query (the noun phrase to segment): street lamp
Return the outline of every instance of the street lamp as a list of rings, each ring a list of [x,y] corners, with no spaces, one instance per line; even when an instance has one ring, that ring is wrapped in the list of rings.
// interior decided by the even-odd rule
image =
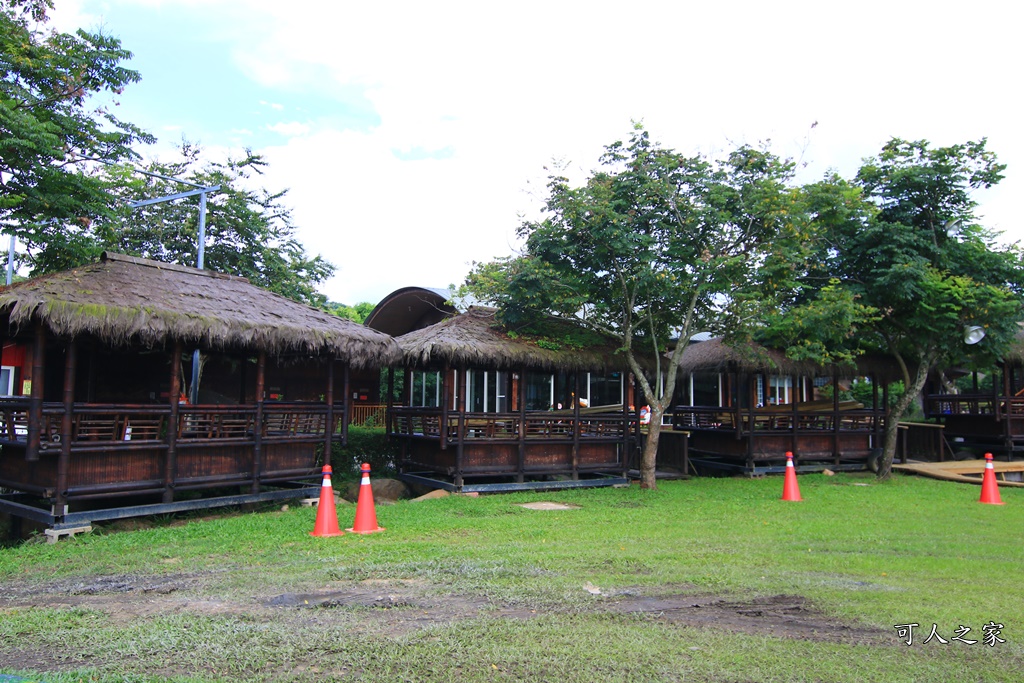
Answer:
[[[969,345],[977,344],[979,342],[987,335],[983,327],[975,325],[971,325],[969,326],[965,326],[964,331],[964,342]]]
[[[197,269],[204,269],[205,235],[205,230],[207,194],[220,190],[220,185],[206,186],[175,178],[136,169],[139,173],[191,186],[197,189],[151,199],[129,203],[130,208],[136,208],[159,203],[168,202],[187,197],[199,195],[200,200],[199,209],[197,245]],[[198,403],[198,396],[200,361],[200,350],[196,348],[193,352],[192,365],[192,376],[190,385],[189,398],[190,403],[194,405]]]
[[[197,269],[204,269],[205,234],[207,195],[220,190],[221,185],[206,186],[188,181],[140,169],[133,168],[132,172],[178,183],[195,188],[191,190],[161,197],[129,203],[130,208],[136,208],[159,203],[174,201],[178,199],[199,195],[200,200],[199,209],[197,245]],[[193,352],[192,377],[189,400],[194,404],[198,402],[199,349]],[[14,265],[14,257],[16,246],[16,238],[12,232],[10,240],[6,279],[6,285],[12,284]],[[110,165],[116,165],[109,161],[98,158],[80,157],[81,160],[98,162]]]

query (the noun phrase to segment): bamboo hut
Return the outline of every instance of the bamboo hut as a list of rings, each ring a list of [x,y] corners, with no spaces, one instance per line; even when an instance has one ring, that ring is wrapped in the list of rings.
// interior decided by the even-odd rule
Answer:
[[[673,429],[689,432],[690,461],[699,468],[732,470],[752,474],[782,471],[787,451],[793,454],[797,466],[805,470],[824,469],[863,469],[877,456],[882,443],[890,364],[878,359],[864,359],[849,367],[822,367],[815,364],[790,360],[780,351],[753,344],[732,348],[721,337],[690,344],[680,359],[683,393],[673,411]],[[866,376],[872,387],[871,405],[841,398],[841,379]],[[821,398],[820,386],[831,386],[829,398]]]
[[[380,367],[400,360],[400,350],[391,337],[253,286],[244,278],[108,253],[99,262],[0,288],[0,333],[3,337],[3,396],[0,400],[0,486],[10,491],[0,498],[0,509],[60,529],[99,520],[296,495],[278,487],[316,477],[319,457],[329,463],[332,442],[345,438],[348,369]],[[193,500],[196,491],[235,491],[213,500]]]
[[[588,343],[565,345],[551,342],[579,329],[565,322],[551,321],[546,338],[510,333],[497,324],[493,308],[471,307],[467,312],[397,337],[405,358],[404,398],[401,405],[389,406],[389,433],[401,443],[400,470],[402,478],[444,488],[466,491],[624,484],[629,452],[636,447],[636,415],[630,410],[624,359],[616,353],[617,344],[591,338]],[[610,376],[618,388],[600,392]]]

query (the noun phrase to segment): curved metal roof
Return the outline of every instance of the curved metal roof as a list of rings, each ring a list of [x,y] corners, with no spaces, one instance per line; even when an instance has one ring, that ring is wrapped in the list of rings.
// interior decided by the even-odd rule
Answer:
[[[452,295],[451,291],[447,289],[419,287],[414,286],[401,288],[384,297],[363,322],[368,327],[395,337],[435,324],[458,313],[457,309],[448,302]]]

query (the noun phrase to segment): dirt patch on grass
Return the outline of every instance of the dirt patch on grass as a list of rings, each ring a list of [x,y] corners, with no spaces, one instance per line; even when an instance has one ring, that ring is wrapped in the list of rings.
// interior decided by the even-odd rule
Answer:
[[[654,598],[640,597],[615,602],[615,610],[630,613],[641,613],[686,626],[717,628],[751,634],[848,644],[892,644],[890,632],[848,625],[828,617],[815,609],[801,596],[781,595],[758,597],[749,600],[703,595],[672,595]]]
[[[546,610],[499,603],[484,596],[446,594],[423,581],[368,581],[345,585],[344,589],[307,592],[275,592],[272,585],[263,587],[263,594],[249,598],[215,599],[218,572],[153,576],[118,575],[61,580],[42,584],[15,581],[6,585],[0,600],[0,609],[47,608],[83,608],[107,614],[115,624],[129,624],[135,620],[175,614],[226,615],[288,623],[305,621],[314,613],[345,612],[346,618],[382,635],[397,637],[430,625],[451,624],[474,618],[527,619],[547,614]],[[726,630],[766,636],[851,644],[892,644],[890,632],[843,623],[819,611],[801,596],[787,595],[762,596],[745,599],[735,596],[702,594],[679,586],[679,592],[665,595],[645,595],[639,588],[606,593],[585,582],[579,589],[594,597],[573,603],[572,611],[638,615],[676,625]]]

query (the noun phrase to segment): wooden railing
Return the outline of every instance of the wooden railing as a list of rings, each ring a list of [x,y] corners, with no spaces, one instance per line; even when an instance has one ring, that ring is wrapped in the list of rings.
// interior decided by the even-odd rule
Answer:
[[[386,418],[387,404],[382,404],[357,403],[350,406],[350,415],[349,424],[384,427],[386,423]]]
[[[839,410],[805,409],[792,410],[788,405],[753,410],[732,408],[678,406],[673,411],[673,428],[677,430],[725,430],[744,434],[764,432],[769,430],[807,432],[836,431],[847,432],[873,432],[881,428],[884,412],[854,407]]]
[[[948,394],[928,395],[925,402],[926,414],[930,417],[940,417],[944,415],[996,415],[1004,404],[1004,402],[1009,402],[1010,412],[1024,414],[1024,399],[995,397],[990,394],[984,395]]]
[[[70,438],[73,450],[99,450],[114,447],[126,447],[167,442],[171,420],[171,406],[96,404],[76,403],[73,408]],[[255,442],[257,409],[256,405],[180,405],[178,410],[177,422],[174,426],[177,443],[250,443]],[[327,405],[318,403],[265,403],[259,433],[264,441],[315,441],[325,439],[327,432]],[[0,399],[0,443],[26,443],[28,438],[30,409],[28,399]],[[45,403],[42,408],[42,420],[40,424],[40,452],[59,450],[63,437],[64,404],[58,403]],[[342,406],[335,406],[332,429],[337,435],[341,432]]]
[[[1024,397],[1018,396],[1013,397],[972,394],[939,394],[926,397],[925,405],[926,413],[929,417],[941,418],[945,416],[956,415],[975,415],[992,416],[997,420],[1004,420],[1018,425],[1024,421]]]
[[[583,415],[576,417],[572,415],[556,414],[544,411],[525,413],[525,417],[518,413],[466,413],[461,419],[458,413],[449,411],[444,429],[446,440],[516,440],[520,439],[566,441],[572,441],[576,438],[620,441],[626,436],[625,431],[632,428],[635,422],[627,422],[621,414]],[[398,436],[432,439],[441,439],[443,412],[436,408],[394,407],[392,411],[391,433]]]
[[[949,438],[969,441],[981,436],[979,447],[988,448],[1006,447],[1012,442],[1017,449],[1024,440],[1024,396],[998,396],[974,394],[957,394],[953,395],[933,395],[926,397],[925,405],[926,415],[948,426]]]

